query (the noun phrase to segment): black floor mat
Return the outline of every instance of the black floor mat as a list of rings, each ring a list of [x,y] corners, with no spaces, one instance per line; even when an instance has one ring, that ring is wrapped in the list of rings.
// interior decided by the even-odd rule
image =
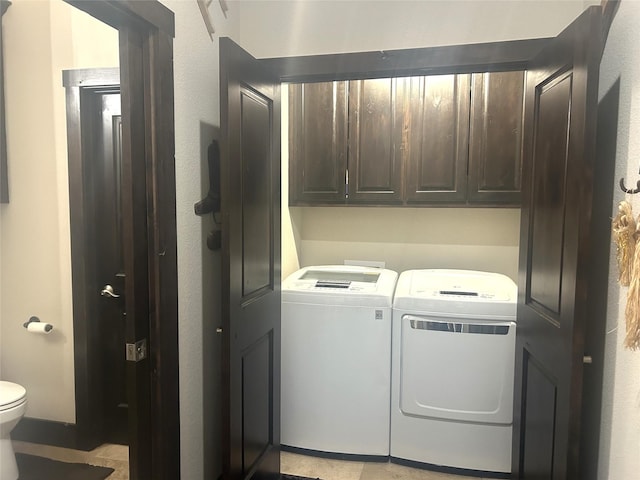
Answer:
[[[19,471],[19,480],[103,480],[112,473],[115,469],[104,467],[94,466],[81,463],[69,463],[57,461],[46,458],[31,455],[16,453],[16,458]]]

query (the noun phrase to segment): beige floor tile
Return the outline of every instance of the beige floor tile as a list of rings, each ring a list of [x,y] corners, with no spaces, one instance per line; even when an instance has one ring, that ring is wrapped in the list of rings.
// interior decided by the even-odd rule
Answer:
[[[365,463],[360,480],[394,480],[398,479],[407,480],[465,480],[469,479],[478,480],[483,480],[476,477],[470,477],[447,474],[428,470],[409,467],[392,463]]]
[[[128,446],[124,445],[112,444],[105,444],[98,447],[90,453],[95,457],[116,460],[128,462],[129,456],[129,450]]]
[[[359,480],[362,474],[363,464],[362,462],[327,459],[318,457],[296,454],[288,452],[282,452],[281,457],[281,471],[284,473],[315,478],[320,478],[323,480]]]

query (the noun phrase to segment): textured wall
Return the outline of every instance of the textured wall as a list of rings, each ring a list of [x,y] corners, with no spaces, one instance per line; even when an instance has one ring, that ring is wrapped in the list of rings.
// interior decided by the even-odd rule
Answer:
[[[606,341],[599,471],[598,478],[604,480],[626,480],[637,477],[640,470],[640,352],[632,352],[623,348],[625,332],[624,310],[626,303],[627,288],[618,286],[613,244],[611,252]],[[604,96],[616,81],[620,79],[620,92],[615,181],[622,177],[628,179],[627,184],[634,185],[638,178],[638,168],[640,160],[640,46],[640,1],[622,1],[610,32],[601,65],[600,76],[600,98]],[[617,204],[626,197],[617,185],[614,189],[614,203],[611,208],[612,218],[617,212]],[[640,195],[626,196],[632,204],[636,215],[640,212]]]
[[[217,0],[208,7],[216,30],[213,41],[209,36],[196,1],[163,0],[162,3],[175,13],[176,33],[174,43],[176,174],[179,330],[181,466],[181,478],[192,479],[217,478],[221,470],[219,423],[220,339],[214,332],[220,321],[220,254],[206,249],[206,235],[213,227],[213,216],[197,217],[192,206],[207,195],[208,188],[207,145],[219,135],[219,99],[218,42],[220,36],[233,36],[234,15],[225,20]]]

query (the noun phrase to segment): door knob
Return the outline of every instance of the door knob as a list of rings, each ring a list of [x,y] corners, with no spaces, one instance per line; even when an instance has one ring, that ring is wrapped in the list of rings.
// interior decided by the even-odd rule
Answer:
[[[118,298],[121,296],[118,294],[114,293],[113,287],[112,286],[107,284],[103,288],[100,293],[102,297],[103,296],[114,298]]]

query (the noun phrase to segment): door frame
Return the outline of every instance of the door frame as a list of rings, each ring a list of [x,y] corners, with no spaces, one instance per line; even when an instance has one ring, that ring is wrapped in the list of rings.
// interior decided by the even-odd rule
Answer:
[[[124,207],[123,220],[132,225],[134,212],[146,214],[146,228],[133,228],[128,239],[138,247],[146,246],[146,259],[136,264],[135,281],[127,290],[127,305],[133,305],[136,312],[149,312],[145,319],[139,316],[135,326],[127,326],[128,333],[148,335],[147,359],[128,366],[127,389],[135,400],[133,419],[130,423],[130,471],[132,480],[173,480],[180,477],[178,348],[177,255],[175,190],[175,145],[173,79],[173,60],[174,14],[156,0],[145,1],[125,0],[90,1],[86,0],[64,0],[70,4],[118,30],[120,41],[120,85],[123,101],[123,137],[129,138],[131,144],[144,147],[143,156],[136,155],[134,149],[123,149],[123,164],[128,165],[131,182],[137,197],[122,200],[136,203]],[[88,213],[82,209],[81,164],[81,138],[69,131],[70,200],[72,220],[78,214],[81,222],[88,218]],[[82,243],[72,242],[72,263],[82,262]],[[143,112],[141,116],[126,117],[132,112]],[[140,68],[132,68],[140,60]],[[76,300],[74,291],[74,315],[76,308]],[[132,41],[135,36],[140,42]]]
[[[316,55],[266,58],[259,60],[279,75],[281,82],[308,82],[350,80],[436,74],[504,71],[525,69],[528,63],[551,39],[546,37],[536,39],[518,40],[462,45],[378,51]]]
[[[96,373],[100,371],[100,334],[97,322],[90,320],[98,317],[98,298],[95,286],[95,256],[89,254],[93,248],[95,236],[92,229],[93,203],[90,182],[91,176],[88,156],[91,151],[91,140],[90,129],[83,120],[89,112],[86,100],[105,91],[120,92],[120,68],[98,69],[66,70],[62,74],[66,95],[67,135],[68,139],[69,191],[73,313],[75,401],[76,408],[75,447],[82,450],[91,450],[103,443],[102,388]]]

